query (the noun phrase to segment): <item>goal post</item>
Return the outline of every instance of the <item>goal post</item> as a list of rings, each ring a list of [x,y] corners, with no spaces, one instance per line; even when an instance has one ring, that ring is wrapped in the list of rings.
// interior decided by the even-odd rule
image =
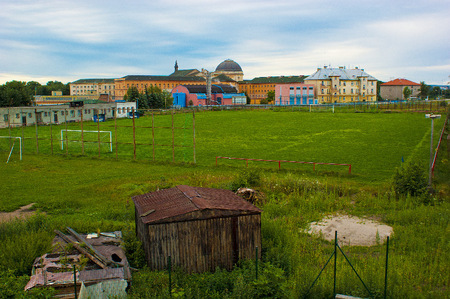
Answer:
[[[103,133],[108,133],[109,135],[109,144],[110,152],[114,151],[113,150],[112,145],[112,131],[96,131],[78,130],[62,129],[60,133],[61,135],[61,150],[65,149],[64,148],[64,141],[69,141],[69,140],[64,139],[64,132],[68,133],[69,132],[75,132],[84,133],[98,133],[96,134]],[[80,141],[76,140],[70,140],[70,141],[75,142],[81,142],[81,139]]]
[[[14,141],[9,152],[9,155],[6,163],[8,163],[12,154],[12,153],[14,149],[15,144],[15,140],[18,139],[19,141],[19,150],[20,160],[22,160],[22,139],[21,137],[5,136],[0,136],[0,138],[5,139],[14,139]]]

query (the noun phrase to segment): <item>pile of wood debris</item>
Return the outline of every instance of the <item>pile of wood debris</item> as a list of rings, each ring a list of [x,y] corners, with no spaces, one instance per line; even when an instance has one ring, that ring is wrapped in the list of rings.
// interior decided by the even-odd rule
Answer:
[[[56,236],[53,241],[53,252],[37,258],[33,264],[32,275],[24,290],[45,287],[53,287],[57,293],[56,298],[75,298],[75,292],[78,298],[94,298],[99,291],[103,295],[110,295],[115,298],[120,298],[126,295],[125,290],[131,280],[130,268],[124,251],[120,246],[122,242],[122,235],[120,231],[109,233],[95,233],[84,235],[79,234],[67,226],[68,236],[55,229]]]

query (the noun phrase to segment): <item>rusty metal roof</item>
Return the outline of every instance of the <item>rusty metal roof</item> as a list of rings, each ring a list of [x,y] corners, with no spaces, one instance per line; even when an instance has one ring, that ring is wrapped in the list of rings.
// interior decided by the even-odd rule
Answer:
[[[140,218],[144,223],[157,223],[170,222],[176,220],[180,220],[179,216],[204,211],[215,211],[214,217],[238,215],[262,213],[260,209],[228,190],[198,187],[193,187],[184,185],[180,185],[173,188],[161,190],[133,197],[136,208],[136,212]],[[197,219],[202,218],[200,215],[189,219]],[[211,212],[209,215],[204,217],[211,217]]]

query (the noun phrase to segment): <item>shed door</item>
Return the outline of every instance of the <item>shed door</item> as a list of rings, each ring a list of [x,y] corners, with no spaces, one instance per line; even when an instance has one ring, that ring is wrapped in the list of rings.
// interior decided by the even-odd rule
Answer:
[[[239,247],[238,228],[238,217],[232,217],[232,242],[232,252],[233,264],[235,264],[238,262],[239,258]]]

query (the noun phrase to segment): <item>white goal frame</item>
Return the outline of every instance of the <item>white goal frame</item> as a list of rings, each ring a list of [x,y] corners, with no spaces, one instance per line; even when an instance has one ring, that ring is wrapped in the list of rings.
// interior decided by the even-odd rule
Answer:
[[[110,152],[113,152],[112,143],[112,131],[94,131],[78,130],[62,129],[61,132],[61,150],[65,149],[64,148],[64,144],[65,138],[64,140],[63,132],[75,132],[92,133],[109,133],[109,137],[110,141],[109,140],[110,148]],[[82,140],[78,141],[81,142],[81,141]]]
[[[19,146],[20,160],[22,160],[22,139],[21,137],[5,136],[0,136],[0,138],[17,139],[19,139]],[[9,154],[8,159],[6,163],[10,162],[9,161],[14,148],[14,142]]]

